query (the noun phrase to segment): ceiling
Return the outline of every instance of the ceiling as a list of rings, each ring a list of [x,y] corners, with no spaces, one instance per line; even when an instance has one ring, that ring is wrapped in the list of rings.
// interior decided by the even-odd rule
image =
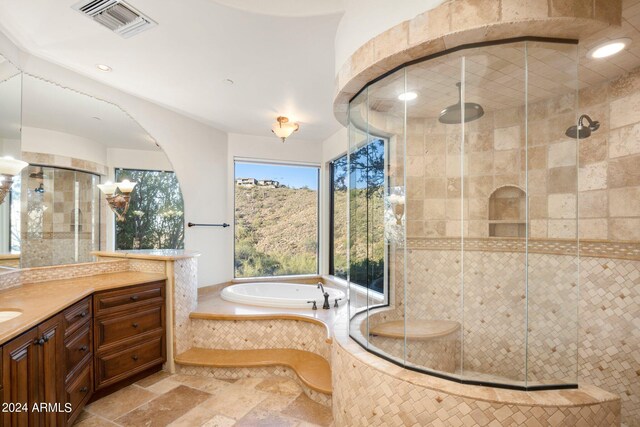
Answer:
[[[0,0],[0,26],[32,53],[226,131],[257,135],[270,135],[270,126],[277,115],[285,115],[301,123],[300,139],[322,141],[339,128],[332,111],[332,98],[334,90],[334,36],[345,0],[185,0],[178,2],[151,0],[130,0],[131,4],[160,24],[156,27],[130,39],[123,39],[73,10],[76,0],[24,0],[13,2]],[[581,87],[593,85],[619,76],[640,66],[640,0],[624,0],[622,26],[605,30],[581,41],[578,51],[579,63],[577,81],[573,74],[573,51],[543,52],[529,54],[529,102],[549,97]],[[524,104],[524,56],[521,48],[497,48],[467,58],[467,101],[478,102],[489,110]],[[415,116],[436,116],[443,107],[456,102],[460,68],[452,55],[414,66],[408,72],[408,87],[413,83],[423,91],[408,112]],[[634,41],[626,51],[605,60],[588,59],[585,54],[595,43],[627,36]],[[403,84],[386,79],[380,82],[375,97],[381,111],[393,111]],[[95,64],[111,65],[113,72],[97,71]],[[225,79],[233,79],[234,85],[225,84]]]
[[[340,16],[340,0],[275,0],[271,11],[265,8],[262,0],[183,0],[179,1],[133,0],[128,2],[157,22],[158,26],[125,40],[72,9],[77,0],[22,0],[18,2],[0,0],[0,27],[29,52],[105,83],[226,131],[257,135],[270,135],[270,128],[277,115],[286,115],[302,124],[297,138],[315,141],[323,141],[340,127],[333,114],[332,99],[334,88],[334,36]],[[108,64],[114,71],[107,73],[96,70],[96,64]],[[225,84],[225,79],[233,79],[234,85]]]
[[[322,15],[337,14],[342,13],[345,8],[345,0],[271,0],[267,1],[263,0],[211,0],[217,3],[244,11],[274,16],[300,17]]]
[[[83,137],[99,143],[108,148],[120,148],[151,151],[161,151],[156,143],[144,130],[140,125],[117,106],[59,86],[31,76],[24,75],[22,85],[22,126],[45,129],[61,132]]]

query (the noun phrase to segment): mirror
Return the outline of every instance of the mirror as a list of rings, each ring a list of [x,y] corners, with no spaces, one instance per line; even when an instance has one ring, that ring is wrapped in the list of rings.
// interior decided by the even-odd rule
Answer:
[[[21,103],[22,77],[21,71],[4,57],[0,55],[0,157],[9,157],[20,160],[21,154],[21,113],[22,107]],[[19,254],[11,250],[11,241],[9,232],[11,220],[11,194],[7,191],[4,196],[4,201],[0,206],[0,267],[18,267],[20,263]]]
[[[23,268],[89,262],[94,260],[92,251],[122,249],[179,249],[183,247],[184,225],[182,198],[178,182],[167,157],[153,138],[132,118],[118,106],[24,73],[13,67],[13,74],[2,65],[9,64],[6,60],[0,64],[0,118],[1,156],[11,156],[29,163],[14,177],[10,192],[0,207],[0,267],[19,267]]]

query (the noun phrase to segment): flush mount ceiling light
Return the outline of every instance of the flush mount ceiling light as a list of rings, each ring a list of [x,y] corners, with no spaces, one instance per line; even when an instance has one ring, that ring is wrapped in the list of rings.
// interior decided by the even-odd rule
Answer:
[[[108,72],[112,71],[112,68],[110,66],[103,64],[97,64],[96,66],[99,70],[104,72]]]
[[[631,43],[631,39],[627,38],[621,38],[614,40],[610,40],[599,44],[588,51],[587,55],[589,58],[598,59],[605,58],[616,54],[624,50]]]
[[[399,100],[404,101],[408,101],[416,99],[418,95],[417,94],[417,93],[409,91],[410,92],[405,92],[400,94],[398,97]]]
[[[29,163],[6,156],[0,158],[0,204],[2,203],[9,192],[13,183],[13,177],[21,172]]]
[[[290,123],[288,117],[280,116],[276,118],[277,122],[272,125],[272,132],[281,139],[283,143],[292,133],[299,130],[299,125],[296,123]]]

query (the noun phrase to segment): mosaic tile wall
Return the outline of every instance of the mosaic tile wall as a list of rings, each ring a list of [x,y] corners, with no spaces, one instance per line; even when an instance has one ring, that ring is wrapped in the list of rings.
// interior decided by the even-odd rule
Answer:
[[[437,425],[448,426],[493,426],[510,425],[544,426],[548,425],[572,427],[578,426],[605,427],[620,425],[620,400],[607,401],[597,405],[567,406],[563,407],[553,406],[509,405],[495,401],[495,394],[487,393],[486,400],[471,399],[425,387],[398,378],[385,372],[383,367],[374,367],[363,362],[336,343],[333,352],[333,382],[334,386],[333,401],[333,413],[335,426],[390,426],[394,425],[419,426]]]
[[[27,268],[0,274],[0,290],[9,288],[23,284],[31,283],[50,280],[65,279],[69,278],[90,276],[100,274],[127,271],[129,267],[128,260],[117,260],[76,264],[47,267]]]
[[[173,263],[173,286],[174,348],[174,354],[179,354],[187,350],[192,347],[191,331],[190,327],[191,323],[189,316],[197,307],[198,284],[197,279],[197,258],[176,259]],[[170,274],[169,270],[166,274]]]
[[[640,426],[640,330],[637,324],[640,314],[640,261],[582,257],[579,265],[580,277],[578,282],[576,258],[564,255],[529,254],[529,317],[528,378],[530,382],[548,383],[555,380],[574,381],[578,369],[578,382],[597,385],[622,397],[622,421],[628,426]],[[465,253],[464,342],[463,371],[522,381],[526,376],[524,330],[525,326],[524,259],[522,253],[472,251]],[[461,259],[459,251],[434,251],[413,249],[408,251],[408,274],[407,281],[409,300],[406,305],[407,318],[461,320]],[[402,318],[404,313],[402,277],[398,276],[395,292],[398,303],[395,308],[372,314],[369,319],[370,324]],[[402,344],[384,350],[402,360],[404,350]],[[410,362],[427,367],[430,355],[417,355]],[[579,326],[576,321],[579,309]],[[403,261],[399,256],[397,266]]]
[[[191,319],[191,326],[192,343],[194,347],[225,349],[250,349],[273,348],[288,348],[309,351],[320,355],[331,362],[330,344],[326,342],[326,330],[323,326],[308,322],[295,320],[276,319],[264,320],[225,320]]]

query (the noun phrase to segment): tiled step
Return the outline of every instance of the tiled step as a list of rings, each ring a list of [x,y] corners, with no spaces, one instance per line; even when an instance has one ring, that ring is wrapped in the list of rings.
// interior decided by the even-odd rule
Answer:
[[[292,349],[268,349],[234,350],[192,348],[174,358],[175,362],[182,365],[228,368],[271,366],[282,365],[293,369],[304,384],[315,391],[326,394],[332,394],[331,375],[331,369],[329,363],[323,357],[311,352]]]

